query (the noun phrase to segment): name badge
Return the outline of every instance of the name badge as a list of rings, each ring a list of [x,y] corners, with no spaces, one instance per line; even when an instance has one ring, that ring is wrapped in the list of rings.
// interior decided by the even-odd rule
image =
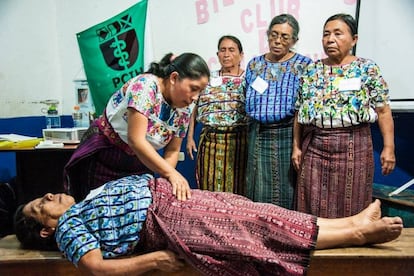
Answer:
[[[218,77],[212,77],[210,80],[210,85],[214,87],[216,86],[220,86],[222,83],[222,79],[219,75]]]
[[[361,88],[361,79],[359,78],[351,78],[349,79],[341,79],[339,82],[339,87],[338,85],[339,91],[360,90]]]
[[[264,80],[260,77],[258,76],[253,82],[251,86],[252,86],[252,88],[256,90],[258,93],[263,94],[266,90],[267,89],[269,84]]]

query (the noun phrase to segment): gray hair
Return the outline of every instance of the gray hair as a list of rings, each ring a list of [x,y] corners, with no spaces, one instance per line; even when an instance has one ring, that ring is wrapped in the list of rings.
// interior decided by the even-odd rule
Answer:
[[[299,29],[299,24],[298,22],[292,15],[288,14],[281,14],[279,15],[274,17],[270,23],[267,31],[267,35],[269,35],[272,27],[277,24],[282,24],[287,23],[292,27],[293,31],[293,39],[296,40],[298,39]]]

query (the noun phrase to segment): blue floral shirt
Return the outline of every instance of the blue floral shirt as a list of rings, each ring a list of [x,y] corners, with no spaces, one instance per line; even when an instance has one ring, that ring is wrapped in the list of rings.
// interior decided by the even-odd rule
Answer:
[[[147,210],[152,201],[152,197],[148,185],[151,175],[148,174],[139,176],[135,175],[122,178],[108,183],[92,191],[85,200],[72,206],[59,220],[55,236],[59,249],[64,253],[68,260],[77,265],[82,256],[91,250],[96,249],[101,249],[104,258],[112,258],[132,254],[140,238],[139,234],[146,219]]]

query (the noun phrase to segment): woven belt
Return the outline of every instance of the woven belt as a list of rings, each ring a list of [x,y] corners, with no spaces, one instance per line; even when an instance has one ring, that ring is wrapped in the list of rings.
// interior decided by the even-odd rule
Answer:
[[[275,129],[288,127],[292,126],[294,121],[294,117],[288,117],[290,118],[286,118],[278,122],[274,123],[259,123],[260,129]]]

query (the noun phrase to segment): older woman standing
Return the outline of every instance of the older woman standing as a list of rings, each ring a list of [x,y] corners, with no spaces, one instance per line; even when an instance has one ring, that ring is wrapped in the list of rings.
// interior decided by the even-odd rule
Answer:
[[[382,172],[386,175],[392,171],[395,165],[393,120],[391,112],[388,87],[381,74],[379,68],[373,61],[352,55],[351,51],[358,39],[356,22],[351,15],[337,14],[327,19],[324,26],[322,42],[327,58],[319,60],[307,68],[303,78],[297,104],[297,114],[294,127],[294,140],[292,158],[295,168],[299,171],[296,194],[297,210],[328,218],[343,217],[358,213],[372,202],[372,187],[374,171],[373,150],[370,123],[377,121],[383,137],[384,146],[381,155]]]
[[[219,39],[217,56],[221,66],[220,70],[211,73],[212,78],[206,88],[200,95],[192,115],[187,140],[187,153],[193,160],[193,151],[197,151],[196,145],[193,138],[196,121],[203,123],[198,149],[196,172],[196,180],[199,188],[206,190],[228,192],[240,194],[245,194],[245,178],[247,155],[247,126],[248,118],[245,111],[244,69],[240,67],[244,55],[241,42],[237,37],[230,35],[224,35]]]
[[[293,120],[295,111],[294,106],[299,85],[299,79],[305,67],[312,62],[309,58],[294,52],[292,48],[298,40],[299,25],[296,19],[288,14],[281,14],[272,19],[267,32],[269,48],[269,53],[253,58],[248,64],[246,71],[246,111],[253,119],[248,136],[249,150],[248,148],[247,196],[254,201],[273,203],[286,208],[293,208],[294,184],[289,176],[291,164],[292,136]]]

